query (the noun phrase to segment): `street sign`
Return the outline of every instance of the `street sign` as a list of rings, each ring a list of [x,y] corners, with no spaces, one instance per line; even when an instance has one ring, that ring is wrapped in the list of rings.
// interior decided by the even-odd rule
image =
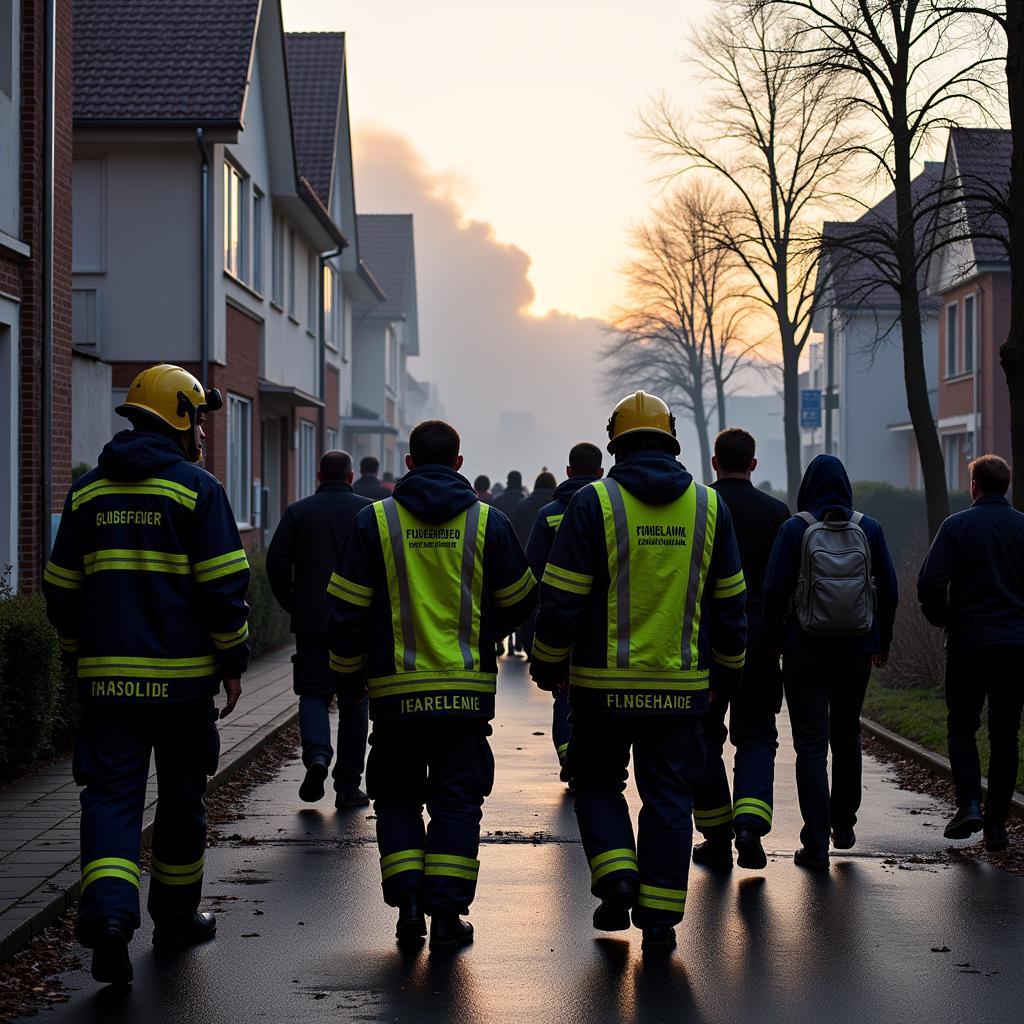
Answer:
[[[821,389],[802,389],[800,393],[800,428],[805,429],[819,429],[822,425],[822,408],[821,404],[822,394]]]

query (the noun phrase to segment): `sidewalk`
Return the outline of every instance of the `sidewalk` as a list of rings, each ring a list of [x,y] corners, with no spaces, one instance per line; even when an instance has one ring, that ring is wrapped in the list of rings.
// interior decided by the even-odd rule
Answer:
[[[79,790],[72,778],[70,757],[37,774],[0,790],[0,963],[5,961],[77,899],[79,879]],[[234,714],[222,723],[220,769],[208,788],[214,789],[245,765],[271,737],[297,717],[296,699],[292,691],[291,648],[285,648],[257,661],[243,678],[243,696]],[[156,801],[155,772],[151,771],[144,823],[148,837]]]

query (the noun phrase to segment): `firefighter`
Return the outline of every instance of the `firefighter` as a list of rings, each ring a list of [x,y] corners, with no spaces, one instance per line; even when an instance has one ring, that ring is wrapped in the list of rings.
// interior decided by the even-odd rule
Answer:
[[[151,754],[156,756],[158,803],[152,841],[148,911],[154,922],[153,943],[170,950],[214,937],[215,916],[199,912],[206,840],[205,790],[208,776],[215,773],[219,752],[215,696],[223,680],[227,700],[218,717],[227,717],[237,704],[249,655],[246,594],[250,573],[232,511],[219,481],[202,468],[205,416],[223,405],[219,392],[205,389],[190,372],[163,363],[138,374],[118,410],[135,428],[116,434],[99,455],[99,466],[74,483],[67,497],[43,583],[49,617],[58,632],[61,647],[76,675],[83,716],[72,765],[81,793],[81,895],[75,935],[93,951],[92,974],[97,981],[126,986],[134,975],[127,945],[140,924],[140,840]]]
[[[567,478],[554,492],[553,500],[540,509],[532,528],[526,548],[527,557],[536,578],[541,579],[557,533],[567,507],[577,492],[588,484],[602,477],[602,454],[598,446],[585,442],[580,442],[571,448],[566,469]],[[571,733],[567,693],[559,692],[553,696],[552,738],[561,769],[560,779],[572,786],[566,759]]]
[[[736,685],[744,663],[746,630],[743,576],[729,512],[713,490],[696,483],[675,457],[680,452],[673,415],[662,400],[640,391],[617,404],[608,423],[609,450],[616,458],[607,480],[598,480],[579,491],[565,513],[542,580],[532,674],[542,688],[562,689],[568,681],[573,720],[570,762],[576,785],[576,812],[591,873],[591,892],[602,901],[594,915],[594,927],[607,931],[627,930],[631,922],[642,930],[644,952],[671,951],[684,910],[692,836],[693,787],[704,771],[702,721],[713,693],[726,691]],[[631,749],[642,806],[636,843],[624,792]]]
[[[437,420],[421,423],[410,434],[407,474],[396,486],[393,496],[358,512],[329,585],[331,667],[339,679],[339,689],[360,692],[368,685],[373,732],[365,782],[374,804],[384,900],[399,911],[396,935],[400,947],[418,947],[426,934],[425,914],[431,916],[430,948],[450,950],[473,940],[472,925],[460,919],[473,901],[479,868],[478,851],[482,803],[493,786],[494,762],[489,745],[496,687],[495,645],[528,617],[535,603],[536,583],[507,516],[479,501],[473,487],[461,474],[460,435],[448,424]],[[425,830],[422,815],[424,803],[431,819]]]

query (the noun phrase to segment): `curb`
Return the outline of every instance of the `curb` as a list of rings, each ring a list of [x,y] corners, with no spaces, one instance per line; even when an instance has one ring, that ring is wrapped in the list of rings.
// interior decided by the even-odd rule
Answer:
[[[49,883],[56,890],[50,899],[0,941],[0,966],[6,963],[25,945],[78,900],[80,883],[79,869],[76,864],[57,873]],[[298,707],[293,707],[280,714],[256,733],[256,739],[209,779],[206,792],[210,793],[229,781],[233,776],[252,761],[278,734],[298,719]],[[142,832],[143,849],[149,845],[153,828],[153,820],[145,823]]]
[[[861,717],[860,721],[863,729],[886,746],[912,761],[932,770],[949,781],[953,778],[951,764],[948,758],[929,749],[865,717]],[[1018,792],[1014,794],[1011,803],[1011,812],[1024,817],[1024,795]],[[988,787],[987,778],[982,777],[982,791],[986,796]]]

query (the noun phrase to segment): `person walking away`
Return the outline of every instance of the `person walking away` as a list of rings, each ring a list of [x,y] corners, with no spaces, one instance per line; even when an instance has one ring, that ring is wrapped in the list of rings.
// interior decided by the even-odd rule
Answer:
[[[817,455],[806,468],[798,494],[798,513],[781,526],[765,571],[763,611],[767,648],[783,652],[784,687],[796,753],[796,776],[800,809],[804,823],[794,861],[799,867],[828,869],[830,836],[835,850],[848,850],[856,844],[855,827],[861,797],[860,713],[872,667],[887,663],[898,599],[897,579],[882,528],[875,520],[854,511],[851,486],[843,463],[833,455]],[[828,752],[832,752],[832,783],[829,787]]]
[[[527,558],[536,579],[542,578],[557,532],[569,504],[577,492],[603,475],[601,450],[596,446],[587,442],[579,442],[570,451],[566,474],[567,478],[553,493],[551,501],[540,509],[535,518],[526,546]],[[552,739],[561,769],[560,776],[562,781],[572,785],[566,762],[567,753],[571,734],[568,693],[563,689],[553,692]],[[532,635],[529,647],[532,655]]]
[[[507,484],[500,494],[494,494],[493,505],[512,522],[515,508],[525,497],[521,474],[517,471],[510,471],[507,476]]]
[[[431,915],[430,948],[447,950],[472,941],[473,927],[460,919],[473,902],[479,868],[478,853],[482,803],[493,787],[494,762],[488,742],[494,710],[497,668],[493,645],[527,617],[535,602],[536,584],[510,523],[503,514],[479,502],[469,481],[461,476],[460,438],[453,426],[437,420],[421,423],[411,431],[408,470],[392,497],[358,513],[329,584],[331,666],[341,686],[360,693],[368,685],[373,726],[366,785],[374,804],[384,900],[399,911],[396,936],[401,947],[418,946],[426,933],[425,914]],[[425,830],[422,815],[425,804],[430,820]]]
[[[389,471],[385,471],[382,475],[381,480],[382,487],[390,493],[393,492],[396,481],[395,480],[394,474]]]
[[[707,713],[710,689],[734,685],[743,665],[745,646],[743,576],[729,512],[714,490],[696,483],[675,457],[679,452],[674,419],[664,401],[639,391],[618,403],[609,420],[609,448],[616,460],[607,480],[597,480],[578,492],[564,514],[542,581],[532,673],[541,688],[560,688],[569,682],[574,731],[568,754],[576,781],[575,809],[591,874],[591,892],[602,901],[594,915],[594,927],[609,931],[627,930],[631,921],[643,931],[643,949],[650,953],[675,948],[675,927],[683,918],[692,838],[693,789],[705,769],[701,719]],[[642,805],[636,843],[624,791],[631,749]]]
[[[392,492],[382,484],[378,476],[380,465],[379,460],[372,456],[365,456],[360,461],[360,476],[353,485],[353,489],[356,494],[367,498],[372,501],[381,500],[390,496]]]
[[[79,942],[92,950],[92,975],[97,981],[124,986],[133,979],[129,942],[140,925],[141,835],[151,754],[155,754],[158,799],[151,849],[148,911],[154,923],[153,942],[160,949],[174,949],[213,938],[217,925],[213,913],[200,913],[207,823],[204,796],[208,776],[215,774],[220,747],[214,698],[223,680],[227,700],[218,717],[231,715],[241,694],[241,680],[249,659],[246,595],[250,574],[233,513],[221,484],[199,465],[203,458],[205,417],[223,406],[221,395],[178,366],[159,364],[139,373],[116,411],[135,428],[117,433],[100,454],[97,467],[74,482],[68,494],[43,582],[48,617],[58,632],[61,651],[76,677],[83,719],[74,744],[73,773],[81,792],[81,890],[75,931]]]
[[[737,862],[742,868],[761,869],[768,864],[761,840],[771,829],[773,810],[774,766],[777,743],[776,716],[782,708],[783,687],[778,655],[766,650],[762,617],[762,600],[765,569],[778,531],[789,516],[787,505],[752,485],[751,477],[757,465],[755,438],[745,430],[731,427],[716,437],[712,462],[717,478],[712,486],[731,513],[746,586],[747,652],[742,682],[731,699],[723,696],[712,704],[705,728],[708,762],[704,777],[695,794],[694,821],[706,840],[693,849],[693,862],[726,871],[733,866],[732,841],[735,836]],[[723,759],[723,747],[728,736],[735,747],[732,794]]]
[[[983,829],[986,848],[995,853],[1010,846],[1006,823],[1016,785],[1019,755],[1019,732],[1024,696],[1020,667],[1024,664],[1024,514],[1014,510],[1006,498],[1011,479],[1010,465],[998,455],[984,455],[969,464],[971,507],[948,518],[939,529],[921,568],[918,581],[918,597],[927,620],[946,631],[946,689],[948,744],[958,810],[944,830],[946,839],[964,839]],[[987,698],[990,759],[984,815],[981,810],[981,776],[976,739],[981,712]]]
[[[490,478],[485,475],[478,475],[474,481],[473,486],[479,501],[489,504],[493,502],[493,496],[490,490],[491,483]]]
[[[511,519],[514,530],[523,548],[527,546],[532,528],[541,509],[552,500],[557,484],[555,477],[545,469],[537,476],[533,491],[514,507]],[[521,650],[529,661],[531,651],[535,619],[535,613],[517,631],[515,637],[515,648]]]
[[[352,458],[346,451],[327,451],[320,460],[317,492],[288,506],[267,550],[266,569],[277,602],[291,615],[291,630],[295,635],[296,651],[293,657],[293,687],[299,698],[299,725],[306,774],[298,792],[301,800],[313,803],[323,798],[325,782],[334,753],[331,744],[329,712],[332,699],[338,697],[338,757],[333,774],[336,807],[340,810],[368,806],[369,799],[361,789],[368,729],[368,705],[365,696],[355,699],[335,691],[335,678],[330,671],[327,635],[327,586],[353,518],[370,500],[353,492]]]

